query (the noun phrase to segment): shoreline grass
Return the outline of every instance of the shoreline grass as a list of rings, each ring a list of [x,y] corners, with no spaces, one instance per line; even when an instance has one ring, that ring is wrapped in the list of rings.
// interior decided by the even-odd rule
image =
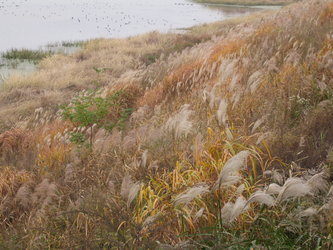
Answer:
[[[50,51],[37,50],[21,49],[12,49],[3,53],[2,52],[2,57],[9,60],[27,60],[36,63],[42,60],[47,57],[51,56],[53,53]]]

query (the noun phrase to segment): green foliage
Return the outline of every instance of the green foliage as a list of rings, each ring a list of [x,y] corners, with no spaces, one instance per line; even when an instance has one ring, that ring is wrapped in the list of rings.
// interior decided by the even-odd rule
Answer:
[[[294,96],[290,97],[291,104],[290,111],[291,118],[296,121],[297,121],[303,116],[305,111],[311,106],[310,104],[310,100],[299,96],[297,95],[298,96]]]
[[[80,47],[84,45],[85,45],[86,42],[84,41],[64,41],[60,44],[64,47]]]
[[[45,51],[33,50],[23,49],[19,50],[17,49],[13,49],[4,53],[3,52],[3,57],[7,59],[16,60],[28,60],[33,62],[36,63],[45,58],[53,54],[52,53],[51,51]]]
[[[71,142],[77,144],[81,144],[85,142],[85,135],[83,133],[77,132],[72,132],[71,134],[70,132],[70,137],[71,135],[70,140]]]
[[[153,63],[160,57],[161,53],[162,52],[157,52],[153,53],[148,53],[142,56],[142,61],[147,65],[149,65]]]
[[[62,113],[64,120],[68,120],[78,126],[86,127],[91,129],[95,123],[98,128],[103,128],[110,131],[115,128],[123,129],[126,121],[130,115],[132,111],[132,109],[125,107],[122,102],[122,92],[120,91],[116,92],[111,95],[104,98],[96,96],[98,92],[92,91],[77,97],[67,106],[62,106]],[[84,135],[81,133],[71,133],[71,141],[80,144],[84,142]],[[91,138],[90,142],[92,143],[92,136]],[[92,135],[92,130],[91,132],[91,137]]]

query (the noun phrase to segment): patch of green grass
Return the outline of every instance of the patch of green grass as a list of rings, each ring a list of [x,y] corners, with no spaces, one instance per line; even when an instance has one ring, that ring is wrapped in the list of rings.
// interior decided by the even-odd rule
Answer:
[[[82,41],[63,41],[62,43],[61,41],[61,46],[66,47],[79,47],[83,46],[86,42]]]
[[[49,56],[53,54],[51,51],[32,50],[24,49],[12,49],[2,54],[4,55],[2,55],[5,59],[14,60],[27,60],[36,63]]]

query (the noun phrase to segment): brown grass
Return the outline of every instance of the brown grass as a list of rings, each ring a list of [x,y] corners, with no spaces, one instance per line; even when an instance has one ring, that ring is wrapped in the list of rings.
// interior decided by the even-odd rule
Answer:
[[[186,244],[195,244],[187,247],[194,249],[207,245],[218,248],[237,246],[247,248],[280,246],[286,248],[295,247],[314,248],[319,241],[323,248],[330,248],[332,231],[329,213],[332,209],[332,200],[328,193],[331,157],[326,155],[332,150],[333,91],[331,3],[324,0],[316,1],[309,0],[279,10],[260,13],[246,18],[196,27],[184,35],[151,33],[126,39],[104,39],[91,41],[84,50],[70,56],[53,56],[41,62],[39,71],[28,77],[13,76],[2,87],[0,95],[0,144],[1,164],[0,173],[0,248],[44,249],[159,248],[163,242],[183,250]],[[69,142],[69,133],[76,130],[86,134],[86,128],[62,120],[58,105],[69,103],[73,97],[90,89],[99,90],[101,98],[121,91],[120,108],[133,108],[132,117],[124,118],[126,126],[109,132],[96,128],[92,148]],[[268,195],[264,190],[293,182],[293,197],[283,202],[282,193]],[[298,217],[299,212],[309,209],[313,212],[312,218]],[[317,178],[319,188],[311,189],[313,175]],[[118,118],[119,110],[117,106],[108,119]],[[239,152],[246,152],[246,159],[236,158]],[[121,190],[127,178],[129,184],[126,192]],[[304,190],[316,192],[314,196]],[[232,209],[236,213],[227,215]]]

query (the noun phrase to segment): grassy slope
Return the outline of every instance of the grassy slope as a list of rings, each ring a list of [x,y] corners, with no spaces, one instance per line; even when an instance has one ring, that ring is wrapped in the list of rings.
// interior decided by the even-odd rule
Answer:
[[[184,248],[234,247],[239,249],[259,246],[289,248],[297,246],[313,249],[317,246],[331,247],[333,198],[327,194],[330,186],[330,167],[333,161],[332,141],[333,101],[333,42],[332,38],[333,16],[333,5],[327,1],[308,1],[286,7],[278,12],[261,13],[247,18],[197,27],[184,35],[151,33],[129,39],[92,41],[79,53],[68,56],[53,56],[42,61],[38,72],[29,77],[14,76],[5,83],[0,94],[0,147],[1,161],[0,176],[0,236],[0,248],[26,248],[30,249],[55,248],[67,249],[84,248],[158,248],[158,242]],[[115,129],[110,133],[95,128],[93,148],[79,147],[69,141],[70,133],[80,131],[88,136],[91,130],[61,119],[59,104],[68,103],[73,96],[91,89],[100,89],[102,97],[122,90],[119,106],[132,108],[134,112],[122,130]],[[258,194],[253,198],[255,192],[269,187],[274,182],[275,192]],[[283,184],[288,192],[276,191]],[[113,112],[108,119],[117,119]],[[307,213],[299,213],[309,208]]]

